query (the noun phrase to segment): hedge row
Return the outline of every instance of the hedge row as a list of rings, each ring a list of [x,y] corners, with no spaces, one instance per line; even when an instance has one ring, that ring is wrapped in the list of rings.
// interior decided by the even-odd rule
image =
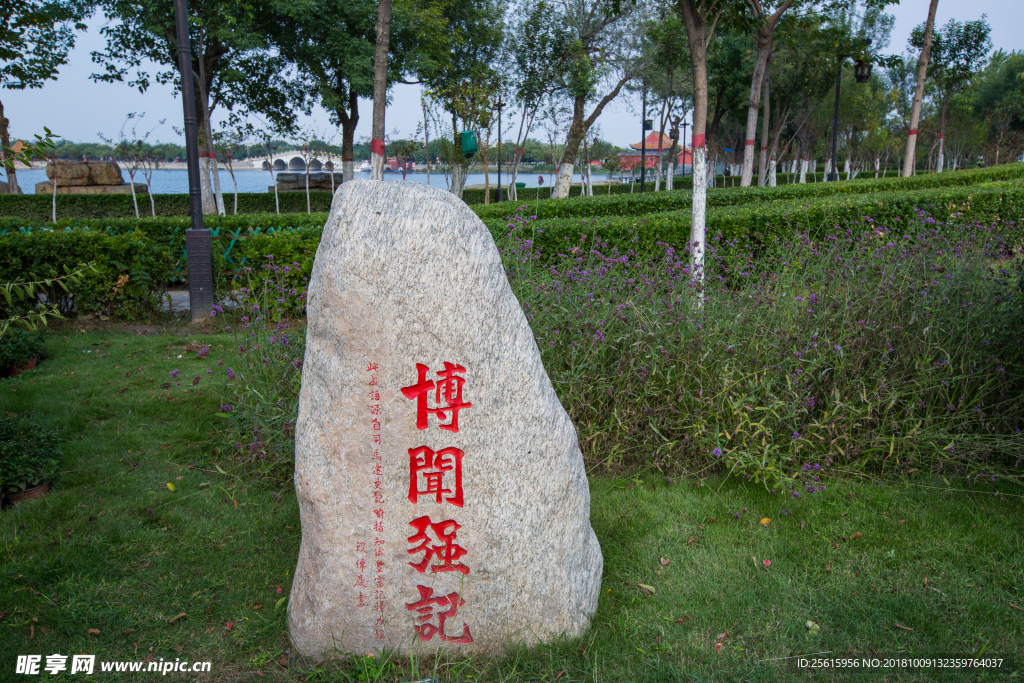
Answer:
[[[85,219],[134,219],[135,214],[131,195],[57,195],[57,221]],[[0,195],[0,217],[15,218],[41,223],[52,223],[52,197],[48,195]],[[189,217],[189,194],[154,194],[153,198],[155,211],[158,217]],[[238,193],[238,215],[276,213],[274,194],[270,193]],[[282,215],[306,213],[306,192],[279,192],[278,196]],[[549,199],[552,187],[538,186],[534,175],[519,175],[520,182],[526,182],[529,187],[519,190],[520,200]],[[310,207],[313,212],[327,212],[332,198],[330,191],[310,190]],[[468,189],[463,191],[463,200],[470,205],[484,205],[484,189]],[[610,186],[611,195],[640,193],[640,184],[621,183]],[[140,217],[152,217],[148,197],[139,196]],[[691,189],[692,177],[678,177],[674,179],[674,189]],[[226,209],[230,217],[234,209],[234,193],[224,193]],[[595,196],[608,195],[609,186],[595,186]],[[778,183],[782,185],[793,180],[792,176],[780,173]],[[492,205],[497,203],[497,187],[491,187],[490,192]],[[569,196],[581,196],[581,186],[572,186]],[[650,178],[644,189],[648,192],[654,192],[654,180]],[[214,220],[217,216],[205,216],[204,221]],[[595,174],[595,180],[601,180],[605,174]],[[718,176],[717,184],[723,183],[723,176]],[[507,188],[503,199],[509,198]]]
[[[31,280],[62,272],[63,266],[92,261],[97,267],[66,295],[59,287],[42,293],[68,313],[92,313],[138,317],[152,312],[167,286],[187,280],[182,242],[167,239],[168,228],[132,221],[139,229],[16,229],[0,235],[0,282]],[[835,225],[866,221],[892,229],[926,216],[943,223],[954,216],[984,222],[1002,218],[1016,221],[1024,212],[1024,183],[1003,182],[985,185],[859,195],[844,195],[709,208],[707,220],[708,243],[740,242],[765,250],[798,230],[818,235]],[[222,292],[248,284],[253,272],[268,263],[288,265],[287,281],[298,288],[309,274],[322,231],[323,213],[304,226],[218,233],[214,242],[214,269],[218,288]],[[529,223],[530,236],[543,253],[550,255],[589,245],[595,235],[610,245],[643,251],[664,243],[683,250],[689,240],[690,213],[689,209],[631,216],[542,219]],[[503,220],[490,226],[500,244],[508,232]],[[183,221],[173,229],[180,233],[186,227]],[[157,225],[177,219],[157,219]]]
[[[720,207],[761,202],[881,192],[896,192],[969,185],[1024,178],[1024,164],[1019,163],[995,167],[917,176],[905,179],[896,177],[875,179],[870,177],[842,183],[828,182],[791,185],[783,187],[758,187],[709,189],[707,195],[708,207]],[[637,195],[615,196],[600,196],[572,199],[524,202],[530,215],[536,215],[538,219],[576,217],[626,216],[683,209],[691,206],[692,193],[687,190]],[[473,210],[486,221],[503,218],[509,213],[506,206],[478,206]]]
[[[773,244],[781,237],[808,231],[813,237],[834,226],[866,221],[892,230],[918,218],[944,222],[952,218],[965,218],[983,223],[998,220],[1018,221],[1024,214],[1024,184],[1017,182],[1001,182],[983,186],[946,188],[862,195],[847,195],[710,208],[707,215],[706,234],[709,241],[716,235],[726,242],[740,240],[757,248]],[[539,219],[528,224],[529,237],[543,254],[563,253],[575,246],[581,247],[596,236],[611,246],[645,252],[660,242],[684,250],[690,238],[691,213],[689,209],[642,215],[595,218],[571,218]],[[500,241],[509,231],[503,222],[489,221],[491,230]]]

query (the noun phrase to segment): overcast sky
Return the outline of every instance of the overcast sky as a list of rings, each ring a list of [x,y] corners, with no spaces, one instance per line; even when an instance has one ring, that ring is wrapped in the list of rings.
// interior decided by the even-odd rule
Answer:
[[[22,91],[0,91],[13,136],[31,138],[33,133],[41,133],[43,124],[67,139],[85,142],[99,142],[98,133],[114,139],[129,112],[145,112],[145,130],[164,117],[168,121],[153,133],[151,139],[181,142],[170,126],[181,127],[183,118],[181,102],[170,86],[152,85],[144,95],[124,84],[93,83],[88,76],[96,70],[89,53],[104,46],[98,30],[103,20],[93,19],[88,22],[89,30],[80,36],[68,63],[61,70],[57,81],[49,81],[42,89]],[[992,28],[993,47],[1008,50],[1024,50],[1024,0],[939,0],[936,24],[941,25],[952,18],[962,21],[979,19],[985,13]],[[620,94],[621,99],[611,102],[598,121],[602,137],[622,147],[640,140],[638,105]],[[387,131],[397,129],[404,135],[411,137],[422,118],[418,86],[396,85],[393,92],[393,101],[387,112]],[[888,53],[904,52],[911,29],[926,19],[929,0],[901,0],[900,4],[889,8],[896,20]],[[324,132],[331,128],[327,113],[320,108],[302,122]],[[370,101],[362,102],[357,138],[370,136]]]

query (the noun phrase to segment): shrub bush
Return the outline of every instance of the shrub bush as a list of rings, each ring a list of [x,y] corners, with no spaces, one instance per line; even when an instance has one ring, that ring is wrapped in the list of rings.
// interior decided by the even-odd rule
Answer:
[[[0,338],[0,374],[5,374],[10,366],[19,367],[27,366],[30,360],[35,357],[41,360],[47,357],[47,352],[45,342],[41,334],[32,332],[16,327],[10,327]]]
[[[0,414],[0,492],[13,493],[25,490],[42,484],[51,479],[57,472],[61,453],[59,446],[60,441],[56,431],[42,429],[35,423],[25,419]]]
[[[985,228],[967,221],[941,227],[924,218],[886,228],[880,223],[786,235],[774,257],[759,256],[741,244],[732,264],[721,258],[715,241],[706,260],[705,287],[696,285],[686,256],[664,244],[647,259],[604,245],[561,256],[539,259],[527,219],[500,244],[512,286],[526,313],[556,392],[575,423],[585,455],[593,465],[654,467],[664,473],[701,471],[716,464],[797,496],[821,489],[821,472],[838,466],[900,475],[913,472],[1011,473],[1024,456],[1020,430],[1024,416],[1024,353],[1020,341],[1024,299],[1012,283],[1022,261],[1009,262],[1009,236],[1019,241],[1021,229],[1011,224]]]
[[[95,264],[95,269],[84,273],[76,283],[68,284],[67,292],[57,284],[47,288],[38,288],[36,300],[14,303],[13,312],[23,313],[44,301],[57,306],[63,315],[89,313],[109,316],[134,317],[147,315],[157,307],[164,288],[171,279],[175,260],[168,249],[148,238],[140,231],[114,235],[82,230],[63,231],[34,230],[0,235],[0,282],[35,281],[41,275],[63,273],[63,266],[91,262]],[[11,313],[4,304],[0,304],[0,316]]]
[[[833,183],[800,184],[781,187],[720,188],[708,190],[707,203],[709,207],[722,207],[767,202],[855,195],[883,192],[900,192],[968,186],[1024,178],[1024,163],[997,167],[917,176],[905,179],[895,177],[883,179],[864,178],[849,182]],[[627,216],[684,209],[691,206],[692,192],[675,190],[668,192],[588,197],[573,199],[516,202],[539,219],[576,217]],[[475,206],[475,212],[485,220],[500,219],[509,213],[508,205]]]
[[[979,186],[856,195],[839,195],[803,200],[763,202],[737,206],[715,207],[707,211],[707,240],[719,236],[727,246],[743,244],[761,250],[770,249],[780,238],[807,231],[815,237],[834,226],[855,223],[875,223],[895,229],[922,216],[934,221],[965,217],[981,222],[1024,215],[1024,184],[1003,182]],[[684,251],[689,243],[691,212],[687,209],[668,212],[596,218],[565,218],[530,221],[531,238],[546,256],[584,245],[588,238],[597,237],[603,242],[624,249],[648,250],[663,242]],[[508,232],[509,221],[487,220],[492,233]]]

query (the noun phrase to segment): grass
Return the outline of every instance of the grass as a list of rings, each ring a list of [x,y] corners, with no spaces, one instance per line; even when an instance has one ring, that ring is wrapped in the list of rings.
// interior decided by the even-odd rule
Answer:
[[[47,336],[52,357],[33,371],[0,382],[0,411],[27,414],[66,438],[64,468],[47,497],[0,512],[0,633],[0,680],[10,680],[17,654],[90,653],[100,660],[182,659],[213,662],[213,671],[195,680],[406,681],[435,674],[439,681],[590,681],[963,680],[964,673],[933,670],[809,672],[782,658],[817,652],[859,656],[878,653],[984,655],[1004,658],[1003,669],[970,672],[970,680],[1000,680],[1022,674],[1024,562],[1020,490],[993,491],[917,478],[900,485],[832,479],[826,491],[792,500],[740,479],[692,478],[671,482],[658,475],[592,479],[592,521],[606,559],[601,599],[593,627],[583,638],[489,658],[449,659],[443,654],[381,663],[359,659],[317,669],[286,668],[285,609],[278,601],[288,595],[301,535],[292,483],[245,476],[220,449],[223,423],[215,416],[219,403],[205,377],[230,346],[231,338],[168,325],[160,336],[135,336],[114,325],[85,332],[70,326]],[[204,361],[193,352],[204,344],[212,350]],[[122,673],[115,680],[152,680]]]

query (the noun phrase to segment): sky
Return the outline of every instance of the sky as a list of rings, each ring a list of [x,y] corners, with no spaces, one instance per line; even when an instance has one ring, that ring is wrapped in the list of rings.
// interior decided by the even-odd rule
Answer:
[[[90,52],[102,49],[104,42],[98,31],[106,20],[94,18],[86,22],[89,30],[79,36],[68,63],[62,67],[56,81],[49,81],[42,89],[0,92],[13,137],[31,138],[33,133],[41,133],[44,125],[66,139],[82,142],[100,142],[98,134],[115,140],[128,113],[146,113],[139,131],[156,127],[149,140],[182,142],[171,126],[181,128],[183,117],[181,99],[174,96],[173,87],[153,84],[144,95],[122,83],[109,84],[92,82],[88,76],[97,70],[90,58]],[[1024,2],[1019,0],[940,0],[935,25],[942,26],[952,17],[960,21],[975,20],[985,13],[992,28],[991,36],[994,47],[1006,50],[1024,50]],[[639,99],[621,95],[607,106],[598,121],[602,138],[622,147],[641,140]],[[396,129],[404,136],[412,136],[422,119],[419,86],[398,84],[393,87],[392,102],[386,113],[386,128],[389,134]],[[929,0],[902,0],[888,9],[896,18],[888,53],[903,53],[911,30],[926,19]],[[320,131],[334,131],[326,111],[317,107],[311,117],[301,117],[300,124]],[[360,102],[361,119],[356,132],[356,139],[370,136],[371,101]],[[158,126],[159,119],[166,119],[166,123]],[[214,122],[221,118],[215,111]]]

